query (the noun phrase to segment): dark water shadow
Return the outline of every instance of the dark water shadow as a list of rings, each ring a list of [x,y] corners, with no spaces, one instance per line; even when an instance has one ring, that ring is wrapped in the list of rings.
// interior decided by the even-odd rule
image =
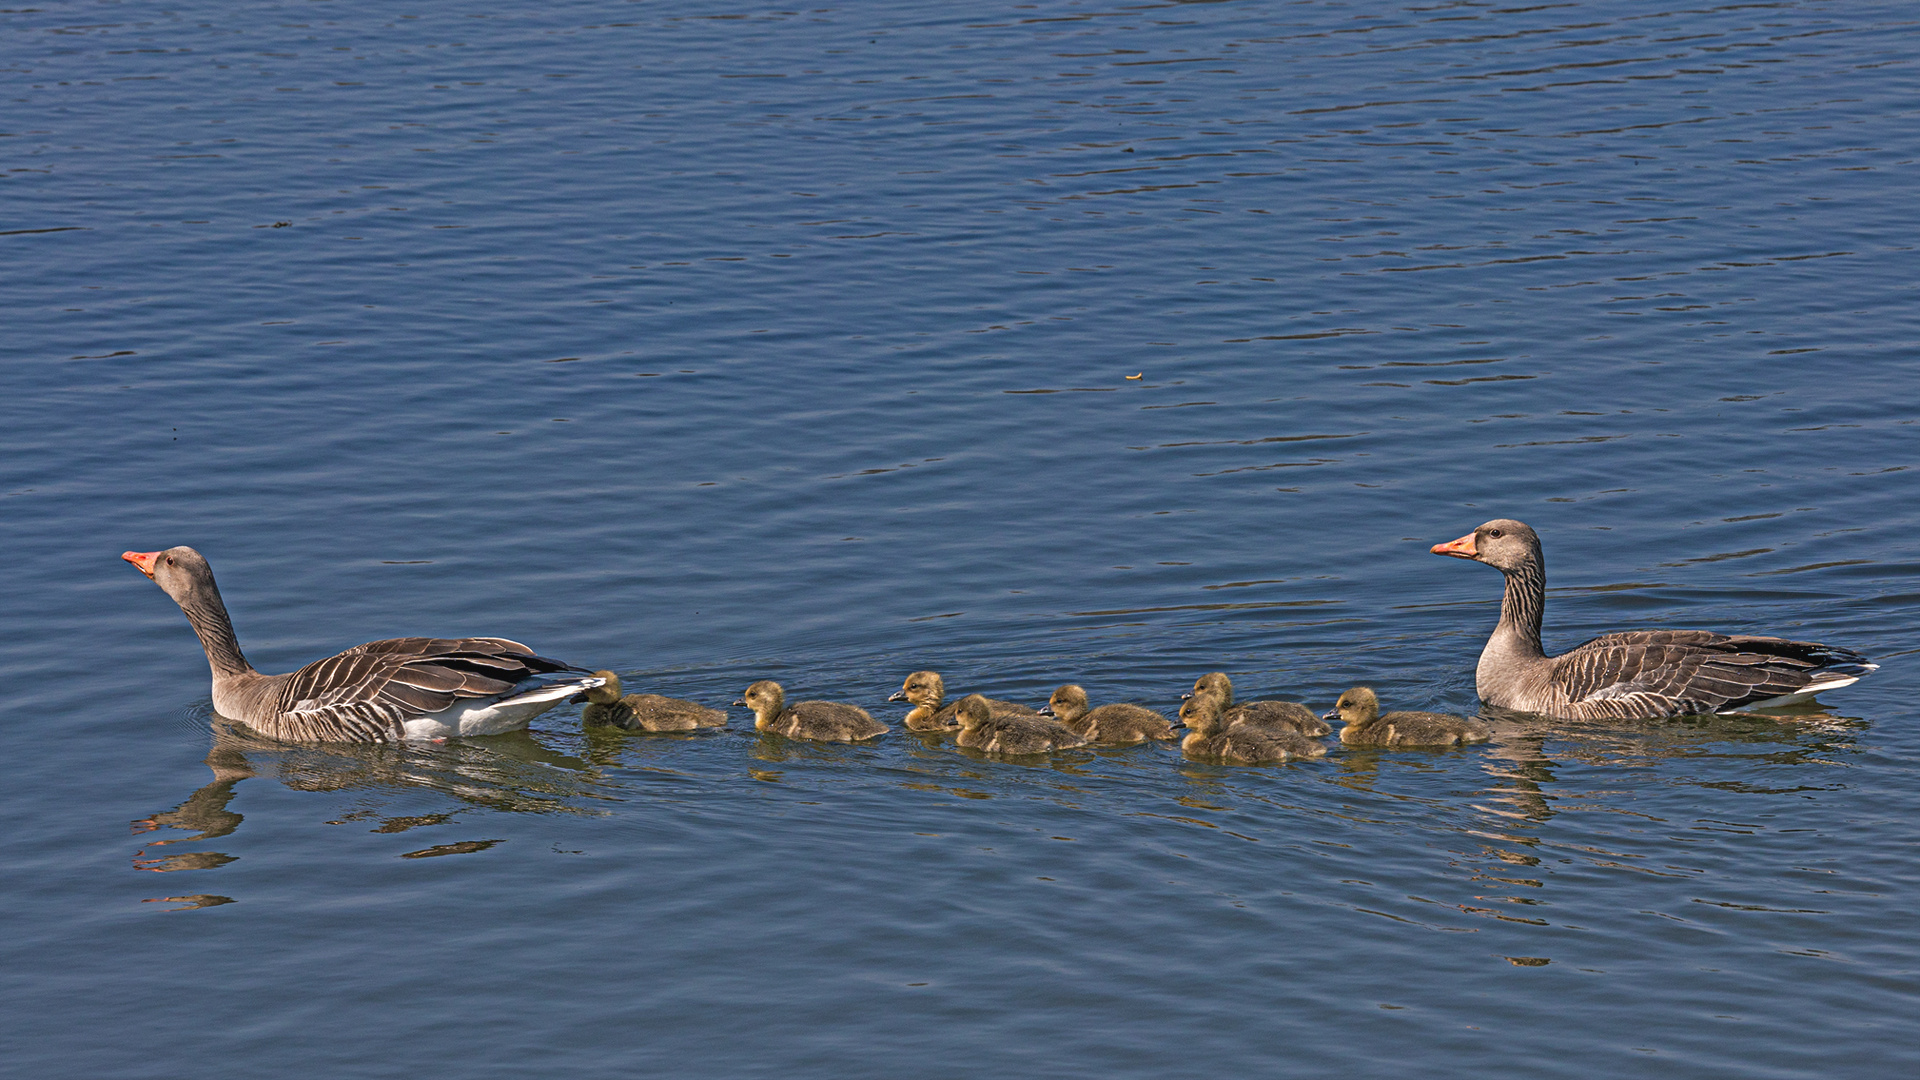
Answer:
[[[317,792],[365,791],[413,794],[424,788],[457,800],[462,806],[451,811],[411,815],[384,815],[373,809],[356,810],[329,822],[373,821],[373,833],[396,833],[448,822],[467,806],[514,813],[592,813],[586,802],[614,798],[597,764],[548,749],[524,731],[439,744],[302,744],[266,739],[221,716],[207,717],[212,742],[205,760],[214,777],[173,807],[130,822],[135,836],[176,829],[193,835],[149,837],[132,859],[136,869],[157,872],[215,869],[237,861],[237,856],[217,851],[154,852],[171,845],[216,840],[238,832],[245,816],[229,807],[241,781],[267,775],[291,790]],[[495,841],[477,841],[426,849],[434,855],[483,850]],[[214,906],[232,899],[175,897],[190,908]]]

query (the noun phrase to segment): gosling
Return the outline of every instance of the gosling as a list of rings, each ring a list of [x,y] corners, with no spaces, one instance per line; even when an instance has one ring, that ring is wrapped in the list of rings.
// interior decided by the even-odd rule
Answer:
[[[1288,728],[1267,728],[1240,723],[1228,725],[1223,716],[1223,702],[1217,694],[1203,693],[1191,698],[1182,712],[1190,731],[1181,744],[1182,753],[1190,759],[1237,764],[1261,764],[1325,756],[1325,745]]]
[[[1230,678],[1223,672],[1211,672],[1197,679],[1189,698],[1205,693],[1217,693],[1223,698],[1223,717],[1228,724],[1242,723],[1260,727],[1291,729],[1312,738],[1330,734],[1332,728],[1309,707],[1299,703],[1269,699],[1236,703]]]
[[[1326,714],[1328,720],[1338,716],[1345,724],[1340,733],[1341,743],[1352,746],[1410,747],[1443,747],[1488,741],[1492,730],[1481,721],[1445,714],[1414,711],[1398,711],[1381,714],[1376,694],[1370,687],[1351,688],[1340,696],[1334,709]]]
[[[1039,715],[1024,716],[1018,715],[994,716],[986,698],[974,693],[956,703],[956,713],[961,729],[956,741],[960,745],[1003,755],[1034,755],[1086,745],[1088,741],[1063,724]]]
[[[889,701],[907,700],[916,707],[903,717],[905,728],[915,731],[953,730],[959,726],[956,716],[958,702],[943,705],[945,692],[944,682],[940,674],[930,671],[919,671],[908,676],[902,689],[889,697]],[[988,698],[987,702],[993,716],[1014,715],[1037,716],[1037,711],[1025,705]]]
[[[584,726],[610,726],[632,731],[667,732],[689,731],[704,727],[724,727],[728,719],[725,711],[689,701],[652,694],[635,694],[622,696],[620,680],[614,672],[602,670],[594,674],[605,682],[570,699],[572,703],[586,703],[580,715]]]
[[[1066,684],[1054,691],[1040,716],[1051,716],[1088,741],[1108,745],[1136,745],[1149,740],[1169,740],[1176,737],[1171,722],[1159,713],[1132,703],[1113,703],[1091,708],[1087,693],[1080,685]]]
[[[859,707],[850,704],[813,700],[786,705],[784,689],[774,680],[762,680],[750,685],[735,705],[748,707],[756,714],[755,727],[759,731],[776,733],[790,738],[820,741],[860,742],[883,734],[891,730]]]

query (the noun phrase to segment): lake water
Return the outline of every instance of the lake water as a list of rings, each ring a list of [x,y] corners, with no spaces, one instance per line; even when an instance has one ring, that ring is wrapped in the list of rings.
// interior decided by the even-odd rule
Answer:
[[[925,3],[796,8],[693,4],[51,3],[0,11],[1,532],[12,568],[0,613],[6,933],[0,936],[0,1057],[15,1076],[916,1077],[1419,1076],[1890,1077],[1920,1070],[1916,548],[1920,37],[1908,3]],[[254,741],[211,720],[205,662],[179,610],[117,554],[191,543],[211,558],[252,661],[277,672],[381,636],[499,634],[646,688],[724,705],[759,677],[875,710],[910,671],[1035,704],[1063,681],[1168,711],[1200,672],[1320,707],[1365,681],[1391,706],[1475,710],[1472,666],[1497,609],[1499,575],[1426,552],[1497,515],[1527,520],[1546,538],[1549,648],[1640,625],[1774,633],[1859,648],[1883,669],[1810,713],[1635,724],[1535,723],[1459,752],[1352,752],[1266,769],[1192,765],[1164,746],[998,762],[900,732],[859,748],[757,738],[745,713],[699,738],[585,733],[567,706],[520,734],[433,746],[302,748]]]

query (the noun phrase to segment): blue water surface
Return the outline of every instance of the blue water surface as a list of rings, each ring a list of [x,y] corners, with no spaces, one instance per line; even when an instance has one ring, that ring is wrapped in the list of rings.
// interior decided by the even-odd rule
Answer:
[[[872,4],[796,9],[672,1],[396,6],[355,1],[152,5],[56,1],[0,11],[0,536],[12,571],[0,615],[1,846],[0,1057],[17,1076],[912,1077],[1422,1076],[1891,1077],[1920,1069],[1915,654],[1920,648],[1915,492],[1920,19],[1906,3],[1331,2]],[[211,559],[251,660],[280,672],[375,637],[500,634],[647,689],[725,705],[757,678],[875,711],[912,671],[1036,705],[1062,682],[1169,712],[1200,672],[1321,708],[1359,682],[1393,706],[1475,711],[1472,664],[1496,615],[1498,576],[1426,551],[1502,515],[1531,522],[1547,543],[1549,648],[1641,625],[1781,634],[1861,649],[1883,669],[1805,712],[1644,723],[1514,723],[1489,745],[1444,752],[1346,751],[1274,768],[1200,766],[1165,745],[997,761],[902,731],[857,748],[757,737],[742,709],[725,732],[685,738],[584,731],[569,705],[517,735],[401,747],[275,745],[211,716],[206,667],[179,609],[116,556],[189,543]]]

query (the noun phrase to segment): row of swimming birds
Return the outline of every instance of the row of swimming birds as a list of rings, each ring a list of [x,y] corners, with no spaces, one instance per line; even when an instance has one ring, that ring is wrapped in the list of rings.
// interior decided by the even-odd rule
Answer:
[[[656,695],[621,696],[617,678],[538,655],[525,645],[503,638],[402,638],[372,642],[279,676],[259,673],[245,660],[206,558],[189,546],[122,555],[177,602],[200,638],[211,670],[214,710],[269,737],[292,741],[393,741],[491,734],[523,728],[534,717],[568,698],[587,701],[584,720],[648,728],[648,716],[691,716],[694,727],[724,722],[724,713],[689,703],[666,707]],[[1501,614],[1475,669],[1477,690],[1486,706],[1559,718],[1647,719],[1793,705],[1857,681],[1878,668],[1852,649],[1772,637],[1691,630],[1644,630],[1604,635],[1558,655],[1546,655],[1540,641],[1545,599],[1544,559],[1537,533],[1519,521],[1497,519],[1431,552],[1493,565],[1506,576]],[[1036,753],[1086,743],[1134,743],[1173,737],[1173,722],[1137,705],[1091,707],[1082,688],[1070,685],[1056,691],[1045,712],[973,694],[947,705],[939,675],[919,671],[895,697],[915,704],[905,721],[910,730],[956,730],[958,743],[998,754]],[[1189,756],[1231,762],[1277,761],[1324,754],[1328,725],[1305,706],[1275,701],[1236,703],[1224,673],[1201,677],[1180,711]],[[1344,693],[1335,709],[1346,744],[1443,746],[1486,739],[1489,731],[1480,721],[1431,713],[1379,713],[1373,691],[1361,686]],[[764,680],[750,686],[740,703],[754,710],[757,728],[796,738],[859,741],[887,730],[858,706],[809,701],[788,704],[780,684]]]
[[[1324,756],[1330,719],[1342,720],[1341,742],[1352,746],[1439,747],[1486,741],[1492,730],[1482,721],[1439,713],[1399,711],[1381,714],[1376,693],[1366,686],[1349,689],[1323,718],[1301,703],[1273,700],[1235,702],[1230,676],[1217,671],[1200,677],[1180,707],[1178,723],[1189,729],[1180,746],[1186,757],[1235,764],[1258,764]],[[954,732],[957,744],[992,754],[1027,756],[1092,745],[1129,746],[1179,737],[1174,720],[1133,702],[1092,706],[1085,690],[1075,683],[1060,686],[1041,710],[975,693],[949,704],[942,676],[930,670],[910,674],[890,701],[906,700],[913,706],[902,722],[911,732]],[[856,704],[815,700],[788,703],[780,683],[764,679],[751,685],[734,705],[752,709],[757,730],[796,739],[862,743],[892,730]],[[593,673],[600,683],[572,699],[583,703],[582,724],[654,732],[682,732],[727,724],[724,710],[655,694],[623,694],[618,675],[605,670]]]

